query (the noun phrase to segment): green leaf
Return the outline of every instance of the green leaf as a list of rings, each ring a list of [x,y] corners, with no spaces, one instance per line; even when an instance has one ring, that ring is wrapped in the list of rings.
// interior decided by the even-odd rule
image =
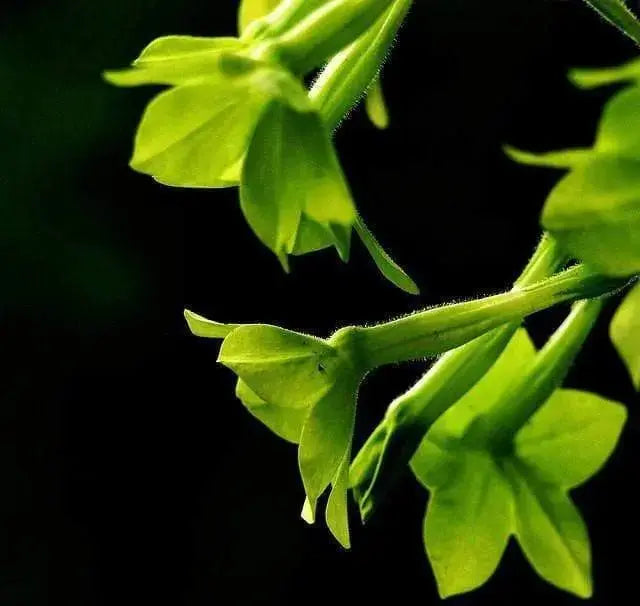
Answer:
[[[636,285],[626,297],[618,309],[612,321],[610,329],[610,336],[619,354],[625,363],[636,389],[640,391],[640,283]]]
[[[419,295],[420,291],[417,285],[410,277],[389,255],[382,247],[363,221],[362,217],[356,216],[355,226],[356,232],[367,249],[374,262],[384,277],[397,287],[404,291],[414,295]]]
[[[543,483],[523,465],[508,461],[505,465],[505,470],[511,482],[515,504],[516,536],[527,558],[539,575],[556,586],[584,598],[590,597],[592,593],[590,545],[587,530],[580,514],[564,491],[554,485]]]
[[[446,473],[440,473],[441,482],[433,486],[424,523],[424,538],[426,550],[434,571],[441,598],[470,591],[484,584],[496,570],[506,546],[513,526],[510,488],[488,453],[468,451],[445,456]]]
[[[224,339],[234,330],[240,325],[232,324],[222,324],[208,319],[192,312],[188,310],[184,310],[184,315],[190,330],[196,336],[217,339]]]
[[[525,165],[546,167],[564,169],[568,169],[577,166],[588,159],[594,153],[589,149],[571,149],[540,153],[536,153],[520,150],[511,146],[504,146],[504,150],[508,157],[517,162]]]
[[[622,0],[584,0],[606,19],[619,29],[638,44],[640,44],[640,23],[631,11],[626,6]]]
[[[273,405],[288,408],[305,408],[322,398],[333,386],[341,364],[337,351],[321,339],[266,325],[244,325],[231,332],[225,340],[220,350],[218,361],[235,372],[257,396]]]
[[[544,405],[518,433],[515,440],[515,455],[546,482],[567,489],[580,485],[598,472],[614,450],[626,419],[626,409],[621,405],[589,392],[561,389],[556,391]]]
[[[640,59],[635,59],[620,66],[604,68],[596,68],[592,69],[582,68],[578,68],[574,69],[569,72],[569,78],[573,84],[581,88],[586,89],[595,88],[601,86],[623,82],[640,80]]]
[[[315,225],[316,231],[323,230],[345,259],[348,255],[348,236],[355,217],[355,209],[330,138],[319,116],[314,113],[299,113],[279,103],[272,103],[264,113],[256,129],[245,160],[241,188],[241,206],[247,220],[259,239],[276,254],[286,268],[288,255],[300,247],[298,234],[303,216]],[[308,242],[302,248],[308,248]]]
[[[365,101],[365,106],[367,114],[372,123],[378,128],[382,130],[386,129],[389,125],[389,116],[385,100],[381,82],[378,76],[369,89]]]
[[[302,430],[308,412],[308,408],[293,408],[276,406],[265,401],[252,391],[244,381],[238,379],[236,390],[236,395],[251,414],[278,436],[294,444],[299,443]]]
[[[243,33],[252,22],[267,15],[281,3],[281,0],[242,0],[239,8],[238,25],[240,33]]]
[[[599,155],[595,155],[588,161],[578,166],[555,187],[547,200],[542,217],[542,224],[572,255],[589,264],[603,274],[622,277],[632,275],[640,270],[640,161]]]
[[[221,61],[221,56],[244,49],[242,44],[237,38],[212,38],[185,36],[166,36],[157,39],[150,43],[133,63],[133,69],[106,71],[104,76],[107,81],[118,86],[134,86],[156,84],[176,85],[219,75],[225,65]]]

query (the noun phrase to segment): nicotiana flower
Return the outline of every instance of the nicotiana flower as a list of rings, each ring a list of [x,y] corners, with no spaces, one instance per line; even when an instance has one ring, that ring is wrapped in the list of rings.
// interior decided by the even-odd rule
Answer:
[[[170,36],[159,38],[146,47],[129,70],[106,72],[107,81],[120,86],[155,84],[173,87],[156,96],[146,109],[137,132],[131,166],[164,184],[173,186],[211,188],[239,186],[242,211],[253,231],[263,243],[275,253],[287,271],[289,256],[335,247],[344,262],[349,258],[352,229],[356,229],[383,274],[401,288],[413,293],[419,292],[416,285],[386,254],[358,216],[331,138],[331,125],[326,124],[319,104],[310,98],[299,74],[292,69],[300,56],[310,63],[302,72],[314,65],[314,41],[307,30],[313,31],[311,14],[275,37],[247,33],[239,38],[208,38],[184,36]],[[319,33],[323,33],[322,24],[338,27],[326,16],[341,5],[365,5],[345,0],[324,8],[317,20]],[[325,2],[308,3],[291,2],[301,18]],[[249,7],[246,18],[270,7],[270,3],[260,7]],[[377,1],[374,16],[384,13],[383,7],[393,3]],[[364,29],[361,16],[354,34]],[[351,7],[344,15],[358,12]]]
[[[236,394],[251,413],[278,435],[291,442],[299,444],[298,460],[307,498],[304,515],[308,521],[314,521],[317,499],[331,486],[326,512],[326,524],[341,544],[348,548],[350,544],[347,511],[348,471],[351,458],[351,445],[354,426],[357,391],[367,369],[361,361],[350,330],[337,331],[328,341],[267,325],[226,325],[213,322],[190,312],[185,312],[189,327],[198,336],[224,339],[218,361],[235,372],[238,377]]]
[[[611,339],[625,364],[636,390],[640,390],[640,282],[632,289],[620,305],[611,322],[610,331]]]
[[[532,286],[475,301],[426,310],[394,321],[367,327],[346,327],[323,339],[268,325],[219,324],[188,311],[184,314],[192,332],[197,336],[223,340],[218,361],[235,372],[238,378],[236,393],[251,413],[281,437],[299,444],[298,459],[307,499],[303,514],[306,520],[313,521],[318,498],[331,486],[326,512],[327,525],[344,546],[349,546],[347,507],[348,478],[358,389],[366,374],[379,366],[438,354],[468,342],[492,329],[565,300],[605,294],[612,285],[612,280],[601,278],[585,268],[577,267]]]
[[[575,257],[591,265],[602,273],[615,276],[631,276],[640,272],[640,198],[636,195],[640,184],[640,147],[635,133],[640,126],[640,86],[635,85],[615,94],[604,109],[593,147],[538,153],[525,152],[507,147],[507,153],[515,160],[525,164],[565,169],[570,171],[553,189],[547,199],[541,218],[543,227],[549,232]],[[577,79],[586,78],[586,74]]]
[[[617,83],[632,84],[615,94],[606,106],[602,115],[593,147],[586,149],[573,149],[541,153],[533,153],[507,148],[507,152],[517,161],[531,165],[568,169],[569,173],[557,184],[548,197],[542,217],[543,225],[552,232],[567,251],[606,274],[623,276],[636,275],[640,268],[640,198],[637,193],[640,187],[640,149],[636,134],[640,124],[640,60],[636,59],[619,67],[598,69],[574,69],[569,76],[579,87],[588,88]],[[622,304],[611,325],[611,338],[627,367],[636,388],[640,390],[640,339],[637,334],[640,323],[640,297],[637,286]]]
[[[344,260],[348,259],[351,228],[356,218],[355,208],[327,130],[312,105],[302,84],[285,70],[276,65],[229,53],[230,49],[242,48],[240,41],[181,37],[158,39],[145,49],[132,70],[106,75],[111,82],[126,85],[157,83],[176,85],[155,98],[147,108],[138,129],[131,166],[167,185],[186,187],[226,187],[240,184],[241,209],[255,233],[278,257],[286,268],[288,255],[299,254],[334,245]]]
[[[358,504],[362,520],[366,522],[383,499],[389,499],[397,482],[408,470],[408,464],[426,433],[444,412],[453,405],[475,385],[493,365],[520,326],[520,320],[502,326],[441,356],[415,385],[397,398],[390,405],[383,420],[371,434],[354,459],[350,471],[350,482],[353,494]],[[566,263],[566,254],[552,237],[544,234],[534,254],[520,276],[513,285],[515,291],[549,277]]]
[[[585,522],[568,495],[569,490],[585,482],[600,469],[615,447],[626,418],[625,407],[594,394],[570,389],[555,389],[589,329],[597,310],[576,309],[563,326],[564,338],[557,336],[538,354],[524,329],[519,330],[489,373],[464,397],[437,421],[422,443],[411,464],[415,475],[431,494],[423,527],[425,546],[442,597],[467,592],[485,583],[495,571],[511,535],[515,537],[532,566],[547,581],[578,596],[587,597],[592,593],[590,546]]]

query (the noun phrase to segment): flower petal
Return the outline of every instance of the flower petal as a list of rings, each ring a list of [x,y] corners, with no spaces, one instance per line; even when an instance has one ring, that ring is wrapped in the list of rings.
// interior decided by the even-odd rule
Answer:
[[[544,405],[518,433],[515,442],[515,452],[517,457],[546,481],[564,488],[571,488],[583,483],[595,474],[604,464],[615,448],[627,415],[624,406],[594,394],[582,391],[561,389],[556,391]]]
[[[512,507],[512,498],[509,487],[496,465],[487,453],[468,451],[447,457],[447,478],[434,489],[430,498],[424,523],[424,538],[426,550],[436,578],[441,598],[470,591],[484,584],[494,573],[501,559],[513,528]]]

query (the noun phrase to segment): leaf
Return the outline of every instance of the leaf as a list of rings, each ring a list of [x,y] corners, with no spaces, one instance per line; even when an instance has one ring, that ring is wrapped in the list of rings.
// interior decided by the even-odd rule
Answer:
[[[281,0],[242,0],[239,9],[238,24],[239,30],[242,34],[252,22],[267,15],[280,4]]]
[[[638,44],[640,44],[640,23],[631,11],[626,6],[622,0],[584,0],[606,19],[619,29]]]
[[[640,80],[640,59],[635,59],[619,66],[614,67],[590,69],[584,68],[578,68],[574,69],[569,72],[569,78],[573,84],[584,89],[588,89],[606,85],[629,81]]]
[[[426,550],[434,571],[441,598],[473,590],[486,582],[496,570],[507,544],[513,527],[510,489],[490,456],[486,453],[469,451],[457,453],[455,457],[449,457],[448,474],[442,474],[443,481],[432,489],[424,524],[424,539]]]
[[[524,165],[566,169],[576,166],[587,160],[594,153],[589,149],[571,149],[540,153],[536,153],[520,150],[511,146],[504,146],[504,150],[508,157],[517,162]]]
[[[236,324],[222,324],[208,319],[200,315],[194,313],[188,310],[184,310],[184,315],[190,330],[195,336],[218,339],[223,339],[229,335],[234,330],[240,326]]]
[[[549,484],[544,484],[523,466],[509,460],[505,465],[505,470],[511,482],[515,501],[516,536],[527,558],[541,577],[560,588],[584,598],[590,597],[592,593],[590,545],[587,530],[580,514],[564,491],[557,487]]]
[[[614,450],[626,419],[626,409],[621,405],[589,392],[561,389],[556,391],[542,407],[518,433],[515,440],[515,455],[546,482],[567,489],[580,485],[598,472]]]
[[[417,295],[421,292],[417,285],[410,277],[389,255],[382,247],[363,221],[362,217],[358,215],[355,221],[355,228],[356,232],[367,249],[374,262],[384,277],[397,287],[410,294]]]
[[[231,332],[224,342],[220,350],[218,361],[235,372],[257,396],[273,405],[288,408],[305,408],[322,398],[333,386],[337,379],[340,363],[337,351],[320,339],[267,325],[244,325]]]
[[[619,354],[625,363],[629,372],[636,390],[640,390],[640,282],[631,291],[626,297],[618,309],[612,321],[610,329],[610,336]]]
[[[599,155],[594,155],[589,161],[578,166],[555,187],[548,198],[542,216],[542,224],[572,255],[591,265],[599,272],[610,276],[625,277],[640,271],[640,161]]]
[[[318,229],[324,231],[345,259],[348,254],[348,235],[355,218],[354,205],[327,131],[316,113],[298,113],[281,104],[273,103],[265,111],[256,129],[245,160],[241,188],[241,206],[247,220],[259,239],[276,254],[286,268],[288,255],[298,248],[298,234],[303,216]],[[345,229],[346,242],[339,230],[340,226]]]
[[[386,129],[389,125],[389,116],[385,100],[381,82],[378,76],[369,89],[365,101],[365,106],[367,114],[372,123],[378,128],[382,130]]]
[[[302,428],[308,412],[308,408],[293,408],[276,406],[265,401],[252,391],[244,381],[238,379],[236,390],[236,395],[251,414],[278,436],[294,444],[299,443]]]
[[[157,39],[150,43],[133,63],[133,68],[122,70],[112,70],[104,73],[105,79],[112,84],[119,86],[135,86],[153,84],[177,85],[218,75],[223,71],[224,65],[220,58],[226,53],[236,52],[243,49],[242,43],[237,38],[214,38],[183,36],[166,36]]]

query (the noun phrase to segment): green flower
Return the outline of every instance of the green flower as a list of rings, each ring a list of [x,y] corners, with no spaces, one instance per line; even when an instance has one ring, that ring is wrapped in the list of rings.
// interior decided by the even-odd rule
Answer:
[[[174,87],[158,95],[147,107],[137,132],[131,166],[164,184],[183,187],[227,187],[239,184],[242,210],[255,233],[278,257],[287,269],[289,254],[301,254],[334,245],[344,260],[348,259],[351,229],[356,219],[355,207],[330,138],[319,114],[314,110],[303,85],[282,67],[241,55],[244,43],[234,39],[212,39],[171,36],[157,40],[145,49],[132,70],[106,74],[109,81],[122,85],[168,84]]]
[[[541,219],[542,225],[575,257],[591,265],[603,274],[615,276],[631,276],[640,272],[640,198],[637,194],[640,183],[640,147],[636,133],[640,127],[640,87],[636,85],[615,94],[604,109],[593,147],[563,150],[538,154],[507,148],[507,153],[516,161],[531,165],[566,169],[570,172],[556,185],[547,198]],[[603,74],[584,72],[573,75],[574,80],[592,85],[631,76],[638,64],[625,67],[616,74],[609,72]]]
[[[407,470],[408,464],[425,435],[436,421],[484,376],[502,353],[516,331],[520,326],[520,322],[504,325],[464,345],[441,356],[415,385],[393,401],[388,408],[384,418],[372,433],[355,457],[350,470],[350,481],[353,494],[359,506],[362,520],[366,522],[383,499],[390,499],[397,481]],[[517,290],[549,277],[566,262],[565,253],[551,237],[544,235],[531,259],[512,288]]]
[[[310,97],[299,74],[293,74],[290,64],[296,62],[297,43],[303,56],[313,45],[314,23],[336,26],[331,20],[331,11],[313,11],[325,2],[291,2],[265,15],[274,2],[245,2],[241,7],[240,22],[244,34],[239,38],[202,38],[186,36],[167,36],[153,41],[134,62],[130,70],[106,72],[106,80],[119,86],[166,85],[172,88],[157,95],[147,107],[137,130],[131,167],[168,186],[212,188],[239,186],[242,212],[253,231],[264,244],[275,253],[286,271],[289,267],[289,257],[335,247],[344,262],[349,259],[352,230],[356,231],[383,275],[401,289],[416,295],[419,288],[382,248],[357,213],[331,138],[334,124],[326,120],[330,107],[324,107],[326,98],[335,99],[334,89],[351,101],[354,86],[366,88],[406,11],[393,7],[367,35],[343,52],[347,56],[372,54],[364,61],[333,63],[329,66],[333,75],[348,69],[352,72],[346,81],[356,83],[344,90],[344,80],[329,79],[320,98],[316,87]],[[379,97],[376,102],[377,120],[383,120]],[[376,16],[387,3],[376,1]],[[348,7],[358,4],[346,1],[333,4]]]
[[[468,342],[496,327],[566,300],[602,294],[612,286],[611,279],[603,280],[585,268],[577,267],[534,285],[481,300],[425,310],[394,321],[367,327],[346,327],[323,339],[268,325],[219,324],[186,310],[185,316],[190,329],[196,336],[223,340],[218,361],[232,370],[238,377],[236,393],[249,411],[278,435],[299,445],[298,460],[307,498],[303,514],[306,520],[313,521],[318,498],[331,486],[326,513],[327,524],[341,544],[348,547],[347,488],[358,388],[368,372],[383,365],[435,355]]]
[[[238,378],[236,394],[250,412],[278,435],[291,442],[299,444],[298,461],[307,499],[304,516],[309,523],[314,520],[317,501],[327,489],[331,488],[325,514],[327,525],[338,541],[347,549],[350,545],[347,510],[348,476],[358,388],[366,372],[365,366],[361,363],[351,329],[344,329],[326,340],[266,325],[226,325],[213,322],[190,312],[184,313],[192,332],[198,336],[224,339],[217,361],[234,371]]]
[[[625,364],[636,390],[640,390],[640,282],[632,289],[620,305],[611,322],[610,331],[611,339]]]
[[[542,217],[542,223],[569,253],[608,275],[631,276],[640,272],[640,150],[637,134],[640,124],[640,60],[636,59],[618,67],[594,69],[576,69],[569,74],[571,79],[578,87],[589,88],[618,83],[633,84],[614,95],[605,107],[592,148],[571,149],[544,153],[531,153],[507,147],[507,153],[515,160],[524,164],[565,169],[570,171],[552,190],[546,202]],[[628,369],[636,389],[640,389],[640,290],[637,286],[620,306],[610,328],[611,339]]]
[[[416,478],[431,492],[424,524],[424,542],[442,597],[470,591],[485,583],[495,571],[511,536],[516,538],[528,560],[541,577],[557,586],[584,598],[592,594],[590,545],[584,521],[568,495],[569,490],[585,482],[599,470],[613,451],[626,418],[625,407],[594,394],[568,389],[552,389],[561,379],[595,318],[585,308],[575,311],[563,328],[578,331],[561,345],[554,339],[538,354],[525,330],[519,330],[495,365],[480,382],[433,426],[411,462]],[[565,352],[556,357],[559,346]]]

